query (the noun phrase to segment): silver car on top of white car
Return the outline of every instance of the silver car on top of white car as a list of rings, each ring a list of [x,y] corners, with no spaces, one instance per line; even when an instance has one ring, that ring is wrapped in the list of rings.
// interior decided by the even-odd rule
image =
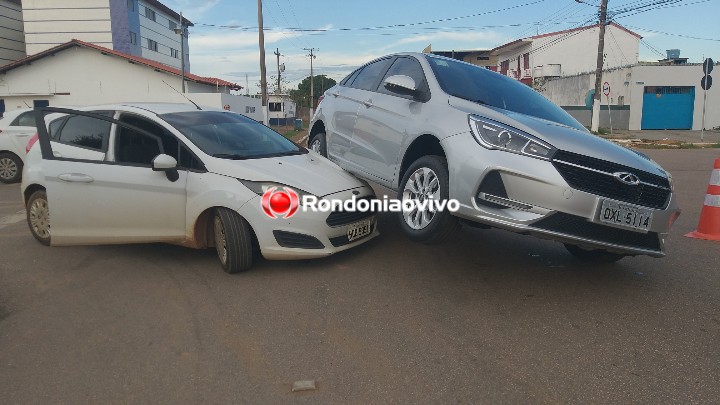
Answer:
[[[28,141],[36,131],[32,109],[18,109],[6,112],[0,120],[0,182],[5,183],[15,183],[20,181],[24,162],[25,150]]]
[[[183,104],[136,104],[132,105],[109,105],[78,110],[46,109],[46,128],[38,127],[39,141],[32,146],[28,154],[21,187],[28,214],[28,224],[35,238],[48,245],[102,244],[164,242],[199,248],[216,247],[223,270],[232,273],[249,269],[258,250],[267,259],[297,259],[323,257],[361,244],[378,235],[373,214],[366,212],[315,212],[298,209],[294,215],[269,216],[260,202],[267,189],[288,187],[299,195],[308,194],[327,199],[375,198],[371,188],[326,159],[293,143],[274,131],[242,115],[224,111],[206,110]]]

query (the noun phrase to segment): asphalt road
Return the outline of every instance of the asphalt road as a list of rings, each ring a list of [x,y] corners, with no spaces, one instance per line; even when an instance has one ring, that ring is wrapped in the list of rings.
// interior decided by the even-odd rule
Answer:
[[[380,217],[381,237],[357,249],[325,259],[302,262],[260,262],[250,272],[233,276],[222,273],[213,250],[199,251],[164,245],[138,245],[50,248],[35,242],[24,223],[18,185],[0,185],[0,403],[103,403],[110,402],[221,403],[576,403],[710,403],[720,399],[720,243],[688,239],[682,236],[696,227],[716,150],[652,150],[647,152],[672,172],[683,213],[672,230],[666,258],[634,257],[609,266],[588,266],[575,261],[560,244],[502,231],[464,228],[444,245],[424,246],[405,240],[392,216]],[[295,380],[316,380],[317,390],[293,393],[290,388]]]

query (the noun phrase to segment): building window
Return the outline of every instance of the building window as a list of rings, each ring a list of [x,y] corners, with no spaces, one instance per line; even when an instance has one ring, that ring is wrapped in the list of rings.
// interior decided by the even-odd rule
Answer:
[[[523,61],[524,69],[529,69],[530,67],[530,61],[529,57],[530,55],[529,53],[525,53],[523,56]]]
[[[506,61],[502,61],[500,65],[500,73],[506,76],[509,69],[509,60],[504,60]]]
[[[149,49],[157,52],[158,48],[158,44],[156,41],[149,39],[147,39],[148,50]]]
[[[176,58],[176,59],[179,58],[179,51],[177,49],[171,48],[170,49],[170,53],[171,57]]]
[[[149,19],[153,21],[156,21],[156,15],[155,11],[147,7],[145,9],[145,16]]]
[[[278,112],[282,111],[282,103],[278,102],[273,102],[269,103],[269,111],[274,112]]]
[[[128,10],[133,11],[135,10],[135,5],[134,0],[127,0],[127,6]]]
[[[169,28],[170,30],[174,30],[176,29],[178,25],[174,21],[170,20],[169,21]]]
[[[130,43],[134,45],[137,45],[138,43],[137,38],[137,34],[133,32],[131,32],[129,33],[130,39]]]

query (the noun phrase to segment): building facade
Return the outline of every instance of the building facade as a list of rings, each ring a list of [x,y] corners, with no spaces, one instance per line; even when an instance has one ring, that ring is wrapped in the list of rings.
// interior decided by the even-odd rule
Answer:
[[[603,81],[609,85],[609,95],[601,95],[600,127],[636,130],[653,130],[674,129],[699,130],[703,128],[703,108],[705,111],[705,130],[720,127],[720,115],[715,113],[720,107],[720,86],[713,86],[706,93],[700,85],[703,72],[701,64],[668,65],[643,63],[637,65],[607,70],[603,72]],[[591,99],[594,92],[595,74],[589,73],[548,80],[543,86],[542,93],[552,101],[561,106],[583,124],[589,127],[591,112]]]
[[[498,72],[529,84],[536,78],[544,78],[570,76],[595,71],[597,63],[597,53],[600,25],[592,25],[520,39],[497,47],[490,52],[496,59]],[[611,23],[606,26],[605,43],[606,58],[603,66],[608,69],[633,65],[638,62],[639,44],[641,36],[615,23]]]
[[[26,50],[24,34],[22,9],[20,0],[0,0],[0,66],[26,57]]]
[[[194,25],[184,17],[181,24],[180,15],[156,0],[22,0],[22,15],[24,22],[24,35],[27,55],[33,55],[75,39],[95,44],[107,48],[156,61],[179,69],[184,47],[185,63],[185,70],[190,72],[189,53],[186,28],[184,38],[175,30]]]
[[[241,86],[221,79],[202,77],[189,73],[185,75],[187,93],[183,96],[180,92],[182,86],[181,71],[151,60],[102,47],[94,44],[74,40],[1,67],[0,68],[0,107],[4,106],[5,110],[43,106],[80,106],[127,102],[164,102],[189,103],[188,98],[199,104],[219,109],[224,108],[247,115],[256,120],[262,120],[260,100],[249,97],[234,95],[230,92],[240,90]]]

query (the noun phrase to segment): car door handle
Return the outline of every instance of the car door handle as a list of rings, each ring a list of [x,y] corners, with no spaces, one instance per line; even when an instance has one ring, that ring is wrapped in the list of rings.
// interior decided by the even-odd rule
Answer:
[[[337,98],[339,95],[339,93],[333,92],[329,94],[331,94],[331,95]]]
[[[363,103],[367,109],[368,108],[369,108],[373,106],[372,100],[366,100],[368,101],[364,101]]]
[[[64,173],[66,174],[61,174],[57,177],[61,180],[68,182],[86,183],[90,183],[94,181],[93,177],[80,173]]]

